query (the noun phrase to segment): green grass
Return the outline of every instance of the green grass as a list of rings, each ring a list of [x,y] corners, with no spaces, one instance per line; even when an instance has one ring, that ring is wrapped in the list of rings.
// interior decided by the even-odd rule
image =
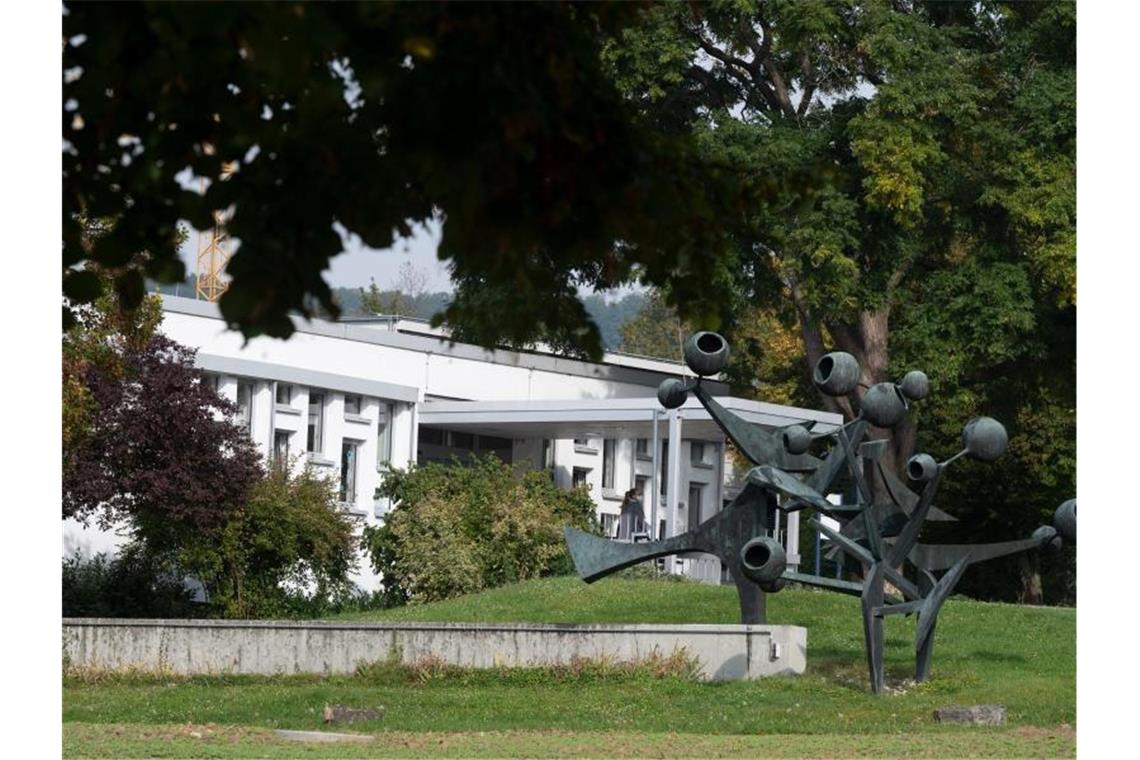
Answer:
[[[1072,756],[1075,718],[1075,609],[1024,608],[951,599],[940,614],[932,679],[921,686],[906,682],[913,667],[913,620],[888,618],[885,659],[892,693],[875,698],[867,688],[857,599],[832,594],[789,589],[769,598],[769,622],[804,625],[808,630],[808,672],[802,677],[718,684],[652,676],[647,673],[573,676],[549,671],[492,671],[444,677],[402,668],[376,668],[366,677],[209,677],[184,679],[146,676],[64,680],[65,753],[71,756],[368,756],[377,754],[528,755],[591,754],[829,756]],[[588,586],[570,577],[530,582],[445,602],[344,618],[379,620],[593,623],[648,622],[736,622],[738,613],[734,589],[615,577]],[[364,746],[279,745],[263,728],[320,729],[324,703],[384,708],[384,718],[353,729],[381,733],[383,741]],[[947,704],[1001,703],[1007,706],[1009,726],[999,729],[940,726],[932,720],[932,710]],[[187,724],[223,726],[215,739],[169,735]],[[561,731],[545,743],[533,737]],[[492,741],[479,734],[505,731]],[[670,733],[691,735],[683,741]]]

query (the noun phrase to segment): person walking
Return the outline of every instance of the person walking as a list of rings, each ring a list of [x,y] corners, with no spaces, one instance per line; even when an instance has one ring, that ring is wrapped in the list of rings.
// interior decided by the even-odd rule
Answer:
[[[633,540],[634,533],[645,532],[645,519],[643,507],[636,489],[629,489],[624,495],[619,519],[618,540]]]

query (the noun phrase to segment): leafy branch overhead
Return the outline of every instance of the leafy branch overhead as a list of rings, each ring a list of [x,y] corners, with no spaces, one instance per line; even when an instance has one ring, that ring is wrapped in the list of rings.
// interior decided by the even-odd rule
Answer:
[[[98,296],[82,269],[88,261],[119,272],[114,285],[126,306],[142,300],[144,276],[169,283],[185,276],[176,251],[179,219],[206,230],[215,210],[230,210],[229,232],[240,244],[228,268],[233,283],[220,302],[223,316],[246,335],[290,335],[290,313],[338,312],[321,272],[343,248],[342,234],[358,235],[370,247],[385,248],[417,223],[442,218],[441,258],[450,260],[458,290],[444,315],[466,338],[486,343],[544,340],[598,356],[600,335],[576,299],[579,287],[607,288],[640,274],[653,283],[678,278],[677,293],[697,307],[705,297],[697,286],[723,246],[722,212],[739,205],[736,177],[697,161],[689,137],[638,128],[633,113],[599,63],[601,39],[636,19],[639,6],[620,4],[384,4],[67,4],[64,17],[63,290],[73,304]],[[111,226],[90,249],[82,244],[81,218],[107,218]],[[485,295],[491,291],[510,298],[488,316]],[[227,182],[212,181],[230,161],[236,170]],[[127,266],[139,251],[148,252],[143,266]]]

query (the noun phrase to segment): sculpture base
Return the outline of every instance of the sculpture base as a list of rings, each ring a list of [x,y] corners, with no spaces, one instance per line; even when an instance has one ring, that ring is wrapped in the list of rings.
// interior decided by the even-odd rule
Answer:
[[[240,673],[261,674],[292,673],[353,673],[358,664],[396,658],[407,664],[433,659],[464,667],[529,667],[567,664],[577,659],[630,663],[683,650],[698,662],[701,677],[711,680],[742,680],[778,675],[799,675],[805,671],[807,634],[804,627],[780,625],[592,625],[421,623],[339,623],[272,621],[67,619],[63,621],[64,652],[71,665],[99,669],[135,669],[192,674]]]

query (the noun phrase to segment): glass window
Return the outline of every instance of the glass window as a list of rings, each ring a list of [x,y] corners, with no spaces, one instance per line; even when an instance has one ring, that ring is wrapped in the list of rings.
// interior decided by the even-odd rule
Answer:
[[[555,465],[555,452],[554,441],[550,439],[544,439],[542,442],[542,468],[548,470],[553,469]]]
[[[584,486],[589,487],[588,481],[588,477],[591,470],[587,468],[574,467],[572,474],[572,486],[576,488],[580,486]]]
[[[643,503],[646,501],[649,488],[649,476],[636,476],[635,481],[635,489],[638,493],[638,497]]]
[[[378,443],[377,447],[378,465],[387,466],[391,460],[392,438],[392,423],[393,409],[392,404],[380,404],[377,439]]]
[[[493,436],[480,435],[478,439],[478,446],[481,451],[500,451],[513,448],[511,439]]]
[[[421,427],[419,431],[419,441],[421,444],[436,445],[445,445],[446,439],[446,434],[444,430],[436,428]]]
[[[238,422],[249,432],[252,432],[252,404],[253,384],[245,381],[239,381],[237,387]]]
[[[666,495],[668,488],[668,477],[669,445],[668,441],[663,441],[661,447],[661,452],[659,466],[659,474],[658,478],[661,485],[660,491],[661,495]]]
[[[603,459],[602,488],[613,490],[615,478],[616,439],[604,439],[603,444]]]
[[[346,394],[344,398],[344,414],[361,415],[362,399],[360,395],[350,394]]]
[[[618,516],[610,513],[601,513],[603,535],[609,538],[615,537],[617,533],[618,523]]]
[[[582,447],[589,447],[589,438],[574,438],[573,441],[575,446]]]
[[[705,446],[703,442],[693,441],[690,444],[690,460],[692,464],[705,464]]]
[[[635,442],[635,453],[640,456],[650,456],[649,445],[649,438],[637,438]]]
[[[293,386],[291,384],[283,383],[277,383],[275,399],[276,404],[288,406],[292,403]]]
[[[701,504],[702,500],[703,486],[699,484],[690,483],[689,490],[688,517],[688,530],[694,530],[701,522]]]
[[[342,442],[341,467],[339,499],[342,503],[355,504],[356,500],[358,442],[346,441]]]
[[[473,450],[475,447],[475,441],[474,434],[462,432],[452,432],[450,443],[452,447]]]
[[[323,449],[323,427],[324,393],[310,391],[309,397],[309,414],[307,440],[307,452],[320,453]]]
[[[288,431],[278,430],[274,432],[274,443],[273,456],[274,462],[284,465],[288,463],[291,436]]]

